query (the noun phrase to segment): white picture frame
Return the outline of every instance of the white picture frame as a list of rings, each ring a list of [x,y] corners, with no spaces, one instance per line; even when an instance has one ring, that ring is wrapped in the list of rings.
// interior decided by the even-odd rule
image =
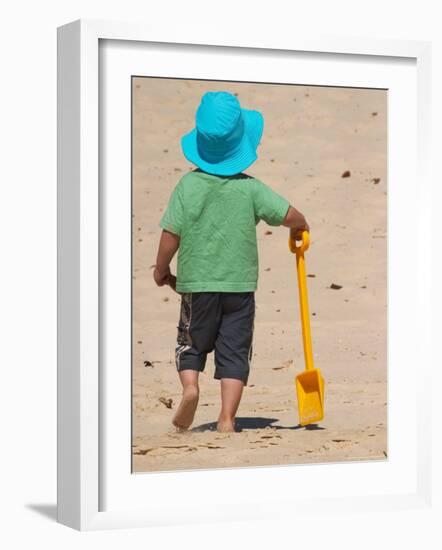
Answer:
[[[167,510],[167,502],[144,508],[124,504],[104,510],[100,488],[103,481],[103,436],[100,417],[105,409],[102,405],[100,341],[102,322],[100,304],[102,297],[101,226],[99,217],[101,205],[99,164],[100,146],[99,114],[100,110],[99,77],[100,41],[124,41],[128,44],[164,44],[202,48],[207,54],[211,48],[229,48],[230,55],[248,50],[277,53],[304,52],[342,56],[376,56],[380,58],[408,58],[416,62],[418,120],[416,137],[419,180],[416,196],[421,222],[419,235],[429,233],[432,190],[429,169],[431,103],[429,93],[431,43],[427,42],[362,38],[346,36],[323,36],[316,38],[299,35],[293,38],[281,37],[268,43],[264,37],[244,38],[223,33],[218,36],[187,36],[185,30],[170,36],[142,25],[96,21],[77,21],[59,28],[58,33],[58,449],[58,522],[80,530],[144,526],[265,517],[266,493],[259,498],[250,497],[247,510],[242,514],[236,509],[220,515],[214,503],[203,502],[199,510],[192,508],[180,518]],[[428,420],[431,416],[431,404],[423,390],[431,381],[430,315],[431,307],[431,239],[421,239],[419,274],[425,281],[413,303],[422,321],[415,346],[408,362],[418,354],[427,357],[420,366],[420,376],[415,391],[417,401],[415,418],[416,432],[415,483],[402,489],[370,493],[354,498],[350,485],[346,494],[333,494],[333,487],[326,496],[316,495],[314,499],[295,499],[281,493],[281,500],[287,503],[292,513],[300,513],[303,503],[314,501],[314,513],[362,511],[428,507],[431,501],[431,437]],[[231,470],[219,475],[211,471],[193,472],[205,483],[225,483],[227,478],[239,482],[238,471]],[[174,478],[145,478],[155,492],[164,483],[175,483],[192,478],[186,473],[174,473]],[[271,468],[280,483],[289,475],[290,467]],[[333,465],[337,475],[352,464]],[[270,496],[270,477],[262,490],[269,491],[269,501],[274,502],[275,495]],[[243,469],[240,477],[252,483]],[[310,466],[303,466],[307,473]]]

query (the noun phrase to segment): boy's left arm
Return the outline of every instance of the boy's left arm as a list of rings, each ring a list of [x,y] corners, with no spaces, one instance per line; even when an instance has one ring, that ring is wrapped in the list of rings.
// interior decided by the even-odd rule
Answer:
[[[158,286],[162,286],[165,284],[169,284],[175,291],[176,277],[170,272],[170,262],[177,251],[180,243],[180,237],[168,231],[163,230],[161,236],[158,251],[155,269],[153,274],[155,282]]]

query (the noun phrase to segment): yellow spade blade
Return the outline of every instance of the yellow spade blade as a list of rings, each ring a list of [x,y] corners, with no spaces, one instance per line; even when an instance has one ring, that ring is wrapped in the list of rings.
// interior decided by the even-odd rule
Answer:
[[[324,380],[320,373],[319,369],[314,368],[303,372],[296,376],[296,385],[298,405],[299,421],[300,425],[303,426],[320,421],[324,416]]]

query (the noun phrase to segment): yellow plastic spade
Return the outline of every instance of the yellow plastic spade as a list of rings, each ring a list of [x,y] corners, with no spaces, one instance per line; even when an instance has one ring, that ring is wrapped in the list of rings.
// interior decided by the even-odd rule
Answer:
[[[324,418],[324,380],[319,369],[314,368],[309,313],[307,286],[304,253],[309,248],[310,240],[308,231],[302,232],[302,243],[298,246],[296,241],[289,237],[289,247],[290,251],[296,254],[297,271],[301,317],[304,353],[306,370],[302,373],[296,376],[296,386],[298,403],[299,423],[302,426],[318,422]]]

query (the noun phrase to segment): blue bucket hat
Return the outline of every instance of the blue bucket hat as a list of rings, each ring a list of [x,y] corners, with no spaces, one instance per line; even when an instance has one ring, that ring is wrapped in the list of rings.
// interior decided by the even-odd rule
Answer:
[[[196,128],[182,137],[181,143],[184,156],[203,171],[216,175],[233,175],[241,172],[251,165],[257,158],[256,150],[260,142],[263,131],[264,120],[260,112],[242,108],[237,98],[228,92],[221,91],[204,93],[196,113]]]

